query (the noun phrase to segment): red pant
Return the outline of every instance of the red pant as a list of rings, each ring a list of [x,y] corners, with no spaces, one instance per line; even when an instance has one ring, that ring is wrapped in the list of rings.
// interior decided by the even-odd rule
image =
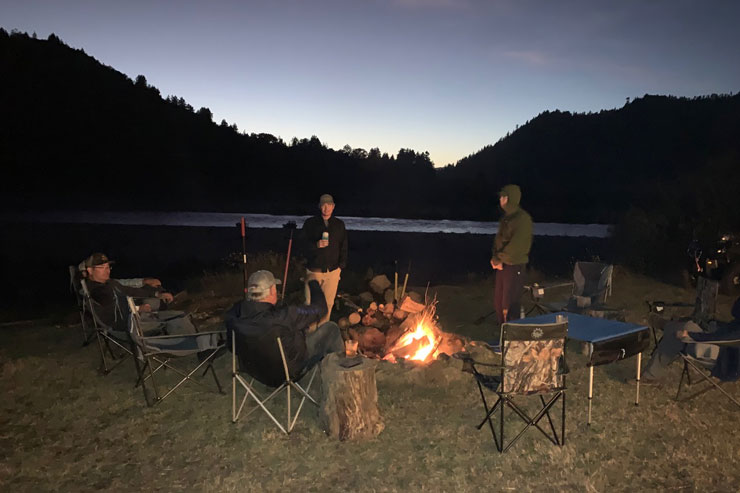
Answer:
[[[503,264],[503,269],[496,272],[494,299],[494,305],[497,315],[499,323],[502,323],[520,318],[521,299],[524,288],[526,273],[526,264],[514,265]],[[504,310],[507,310],[507,314],[504,318]]]

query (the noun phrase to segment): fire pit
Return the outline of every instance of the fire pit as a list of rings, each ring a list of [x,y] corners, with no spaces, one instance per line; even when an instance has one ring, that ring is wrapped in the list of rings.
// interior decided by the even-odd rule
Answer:
[[[427,304],[415,301],[407,296],[397,309],[393,304],[376,305],[372,302],[360,318],[359,323],[346,327],[348,338],[358,341],[358,351],[366,357],[392,362],[403,360],[414,362],[418,364],[426,364],[436,359],[442,354],[452,355],[456,352],[464,350],[465,340],[461,337],[441,330],[436,315],[436,299]]]

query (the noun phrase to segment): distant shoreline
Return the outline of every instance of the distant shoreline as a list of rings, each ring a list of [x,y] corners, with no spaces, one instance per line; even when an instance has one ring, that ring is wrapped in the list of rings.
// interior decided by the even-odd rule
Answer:
[[[4,240],[0,245],[0,267],[11,281],[0,287],[0,294],[6,307],[18,312],[12,319],[24,320],[44,315],[55,305],[73,309],[73,298],[70,292],[67,266],[76,264],[96,250],[116,260],[113,277],[159,277],[172,290],[184,289],[186,281],[226,269],[225,259],[241,254],[241,235],[238,227],[176,227],[74,224],[7,223],[3,225]],[[349,231],[349,263],[339,287],[354,277],[364,277],[370,268],[375,273],[385,273],[392,279],[396,267],[402,276],[410,268],[411,285],[464,284],[472,279],[484,279],[493,275],[489,263],[493,235],[472,234],[416,233],[365,231]],[[611,238],[559,237],[535,237],[530,258],[531,274],[549,277],[570,277],[575,260],[599,260],[611,262],[614,258],[614,246]],[[271,267],[281,273],[289,239],[288,231],[283,229],[251,228],[247,230],[247,250],[250,260],[265,252],[277,252],[278,264]],[[295,234],[290,257],[298,258],[304,255],[303,238]]]
[[[293,222],[300,226],[309,215],[283,215],[207,212],[154,212],[150,211],[122,212],[100,211],[50,211],[46,212],[0,213],[0,223],[31,223],[109,225],[231,228],[244,217],[248,227],[252,229],[281,229],[287,222]],[[349,231],[364,231],[410,233],[492,235],[498,231],[498,222],[458,220],[434,220],[344,216],[338,215],[346,224]],[[534,223],[534,236],[606,238],[610,236],[612,225],[591,224],[542,223]]]

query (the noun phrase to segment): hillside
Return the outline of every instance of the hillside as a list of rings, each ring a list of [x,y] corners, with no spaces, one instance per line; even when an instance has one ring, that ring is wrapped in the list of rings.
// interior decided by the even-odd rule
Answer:
[[[227,122],[215,123],[208,108],[194,109],[179,96],[164,97],[140,75],[135,81],[51,36],[46,40],[0,30],[0,95],[4,118],[0,122],[0,159],[6,172],[0,191],[5,209],[60,208],[229,210],[310,213],[318,193],[330,190],[342,205],[341,214],[495,220],[498,216],[496,190],[508,181],[522,184],[525,206],[538,221],[620,223],[627,212],[643,211],[649,225],[656,210],[669,228],[678,228],[682,235],[709,219],[714,229],[737,225],[739,214],[733,206],[740,178],[740,94],[684,98],[646,95],[618,109],[591,114],[574,114],[558,111],[542,113],[497,142],[445,168],[434,169],[427,153],[403,148],[393,157],[373,149],[329,149],[315,136],[286,142],[256,129],[241,130]]]

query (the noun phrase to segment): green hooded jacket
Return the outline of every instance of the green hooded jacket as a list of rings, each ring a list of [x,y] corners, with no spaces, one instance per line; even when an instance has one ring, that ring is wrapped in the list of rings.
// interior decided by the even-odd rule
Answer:
[[[504,216],[500,219],[498,231],[494,239],[492,254],[492,261],[512,265],[527,264],[532,243],[533,235],[533,222],[531,216],[519,206],[521,199],[521,191],[519,186],[511,184],[503,187],[499,193],[500,196],[508,196],[508,201],[504,208]]]

